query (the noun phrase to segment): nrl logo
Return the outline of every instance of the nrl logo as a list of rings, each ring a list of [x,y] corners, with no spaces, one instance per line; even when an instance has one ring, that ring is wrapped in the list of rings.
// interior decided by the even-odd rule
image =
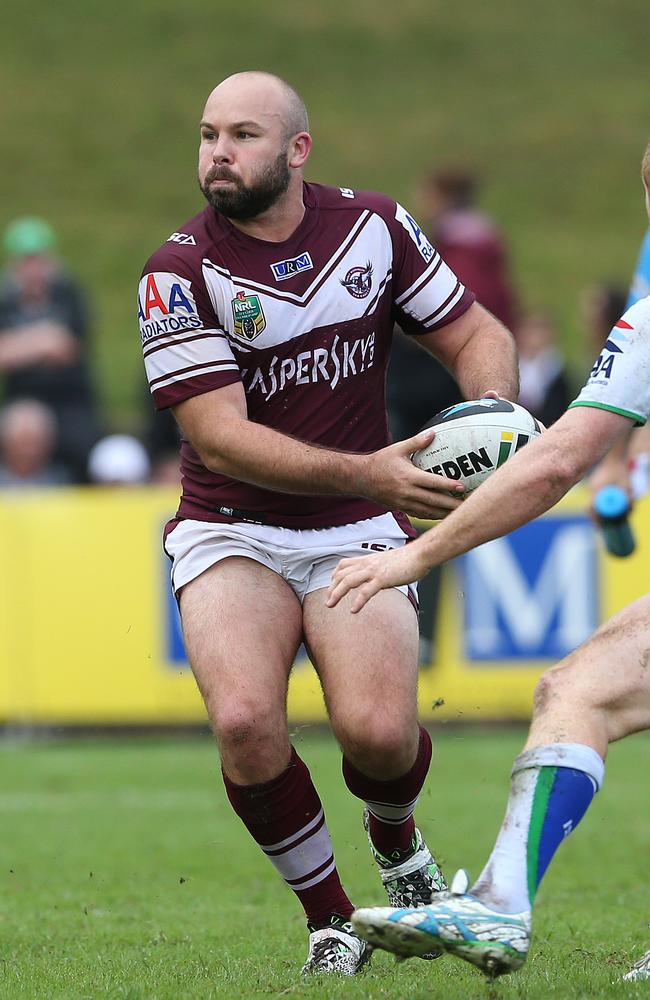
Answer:
[[[357,267],[351,268],[340,282],[353,297],[360,299],[367,297],[371,289],[373,268],[371,262],[366,262],[365,267]]]
[[[260,335],[266,327],[266,319],[258,296],[254,294],[248,295],[242,290],[238,292],[236,297],[231,301],[234,323],[234,334],[251,342]]]

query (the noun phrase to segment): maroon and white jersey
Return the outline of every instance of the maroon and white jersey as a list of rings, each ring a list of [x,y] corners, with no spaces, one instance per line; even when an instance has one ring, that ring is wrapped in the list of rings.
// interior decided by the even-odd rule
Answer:
[[[156,407],[161,409],[240,380],[244,384],[249,419],[309,443],[344,451],[368,454],[389,444],[385,402],[385,377],[394,322],[413,335],[435,331],[459,317],[475,299],[443,261],[409,213],[386,196],[305,183],[304,189],[305,215],[297,230],[284,242],[268,242],[245,235],[209,205],[176,233],[149,259],[140,282],[138,311],[146,370]],[[183,493],[177,517],[213,521],[253,521],[294,528],[328,527],[360,520],[386,512],[380,505],[356,497],[300,496],[263,489],[207,470],[188,441],[181,448]]]

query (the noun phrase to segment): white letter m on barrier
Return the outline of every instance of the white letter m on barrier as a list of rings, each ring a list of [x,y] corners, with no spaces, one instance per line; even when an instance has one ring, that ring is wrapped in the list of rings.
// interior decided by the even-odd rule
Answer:
[[[591,635],[598,623],[596,564],[593,527],[585,520],[543,519],[507,538],[491,541],[464,556],[465,617],[467,652],[471,659],[562,657]]]

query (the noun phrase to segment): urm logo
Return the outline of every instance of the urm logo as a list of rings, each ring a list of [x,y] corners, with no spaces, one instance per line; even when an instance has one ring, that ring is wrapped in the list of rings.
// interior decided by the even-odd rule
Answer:
[[[309,253],[305,252],[297,257],[283,261],[278,262],[270,265],[276,281],[283,281],[305,270],[313,269],[313,262]]]

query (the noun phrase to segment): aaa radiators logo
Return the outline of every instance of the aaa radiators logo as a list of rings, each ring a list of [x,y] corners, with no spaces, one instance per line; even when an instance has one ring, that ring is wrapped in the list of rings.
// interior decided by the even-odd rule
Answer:
[[[202,324],[191,289],[191,282],[182,276],[167,272],[153,272],[144,276],[140,282],[138,298],[138,314],[142,343],[146,343],[155,337],[164,336],[200,328]]]
[[[242,289],[231,302],[234,322],[234,331],[235,335],[251,341],[260,335],[266,327],[266,321],[259,297],[254,294],[247,295]]]

